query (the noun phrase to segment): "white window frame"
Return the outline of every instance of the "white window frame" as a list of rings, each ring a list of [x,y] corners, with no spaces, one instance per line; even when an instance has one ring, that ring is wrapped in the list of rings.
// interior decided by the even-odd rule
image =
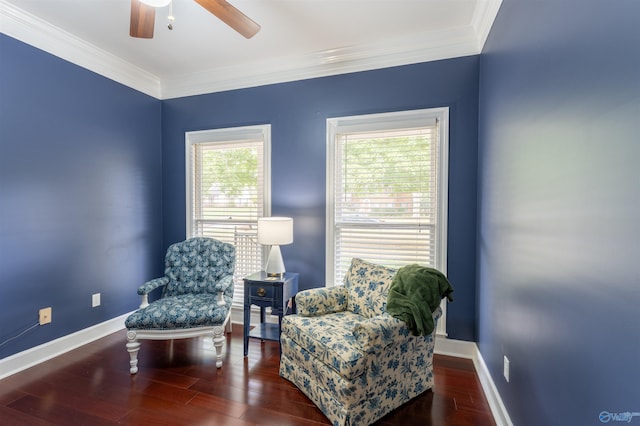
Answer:
[[[439,128],[438,137],[437,204],[435,234],[436,242],[436,248],[435,265],[430,265],[447,275],[447,228],[448,206],[448,167],[449,145],[449,107],[436,108],[334,118],[327,119],[327,140],[326,189],[327,193],[326,204],[326,286],[342,285],[336,275],[335,266],[336,262],[335,237],[336,222],[335,213],[335,186],[337,157],[336,148],[336,138],[339,133],[387,130],[402,128],[413,128],[422,126],[425,120],[437,119]],[[441,304],[443,314],[435,332],[446,337],[446,298]]]
[[[201,143],[218,143],[227,145],[231,143],[261,138],[263,142],[263,150],[262,154],[263,162],[263,216],[271,216],[271,124],[259,125],[185,132],[185,147],[186,215],[186,238],[193,236],[193,185],[192,178],[193,168],[191,150],[193,145]],[[243,309],[243,302],[240,296],[244,294],[244,283],[242,277],[237,274],[234,278],[234,301],[233,305],[234,315],[234,322],[242,322],[242,315],[237,313]],[[262,247],[260,264],[262,265],[267,254],[266,248]]]

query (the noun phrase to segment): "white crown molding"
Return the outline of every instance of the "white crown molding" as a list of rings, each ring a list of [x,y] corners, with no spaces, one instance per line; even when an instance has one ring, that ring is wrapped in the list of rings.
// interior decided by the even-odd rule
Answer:
[[[361,45],[336,49],[294,58],[278,58],[277,60],[254,64],[249,70],[246,66],[220,68],[163,79],[161,99],[167,99],[286,82],[418,63],[480,54],[503,0],[479,0],[469,26],[429,34],[420,38],[395,39],[382,44]]]
[[[4,0],[0,0],[0,32],[125,85],[159,99],[167,99],[321,77],[480,54],[501,4],[503,0],[479,0],[470,25],[411,38],[398,38],[382,43],[344,47],[297,57],[279,58],[246,66],[224,67],[183,75],[161,78],[136,66],[12,5]]]
[[[0,32],[49,53],[108,78],[156,98],[160,98],[160,79],[156,76],[135,66],[130,63],[79,38],[3,0],[0,0]]]
[[[399,38],[380,43],[354,46],[318,52],[302,56],[276,59],[252,64],[251,68],[245,65],[219,68],[163,79],[161,99],[166,99],[286,82],[418,63],[479,54],[478,41],[472,26],[468,26],[429,34],[422,37]]]
[[[480,54],[483,48],[502,3],[502,0],[479,0],[472,19],[472,25],[475,31],[476,36],[478,40],[478,51]]]

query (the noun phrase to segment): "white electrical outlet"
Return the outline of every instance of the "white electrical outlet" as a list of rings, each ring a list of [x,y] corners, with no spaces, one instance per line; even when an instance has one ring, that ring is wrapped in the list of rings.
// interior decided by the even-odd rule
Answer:
[[[92,295],[92,307],[95,307],[100,306],[101,302],[101,294],[99,293],[97,293]]]
[[[510,363],[509,359],[505,356],[504,355],[503,373],[504,377],[507,382],[509,382],[510,378]]]

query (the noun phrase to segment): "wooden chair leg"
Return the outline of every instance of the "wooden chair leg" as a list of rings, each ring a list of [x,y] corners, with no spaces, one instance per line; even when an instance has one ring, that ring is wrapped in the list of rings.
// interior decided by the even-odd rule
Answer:
[[[223,361],[222,350],[224,344],[226,340],[225,333],[225,326],[216,326],[214,329],[213,343],[216,351],[216,367],[221,369]]]
[[[140,348],[140,341],[133,339],[129,339],[126,346],[130,356],[130,374],[136,374],[138,370],[137,363],[138,365],[138,352]]]

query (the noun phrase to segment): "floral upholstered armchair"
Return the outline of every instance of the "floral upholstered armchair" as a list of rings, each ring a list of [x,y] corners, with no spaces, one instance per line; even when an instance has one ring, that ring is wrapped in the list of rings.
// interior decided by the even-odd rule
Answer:
[[[138,353],[141,339],[164,340],[202,336],[211,336],[216,350],[216,365],[219,369],[222,365],[222,350],[225,340],[224,329],[230,326],[230,314],[234,288],[233,279],[235,263],[235,249],[233,245],[208,238],[196,237],[172,245],[168,248],[165,258],[165,276],[149,281],[137,289],[142,299],[140,309],[131,314],[125,321],[127,332],[127,349],[130,355],[130,373],[135,374],[138,370]],[[148,303],[148,294],[158,288],[162,288],[162,295],[158,300]]]
[[[397,270],[354,258],[341,286],[305,290],[296,295],[297,315],[284,316],[282,323],[280,375],[293,383],[312,400],[335,426],[369,425],[409,400],[433,387],[433,359],[435,331],[428,335],[413,335],[405,322],[386,313],[387,294]],[[442,312],[438,306],[433,313],[434,327]]]

